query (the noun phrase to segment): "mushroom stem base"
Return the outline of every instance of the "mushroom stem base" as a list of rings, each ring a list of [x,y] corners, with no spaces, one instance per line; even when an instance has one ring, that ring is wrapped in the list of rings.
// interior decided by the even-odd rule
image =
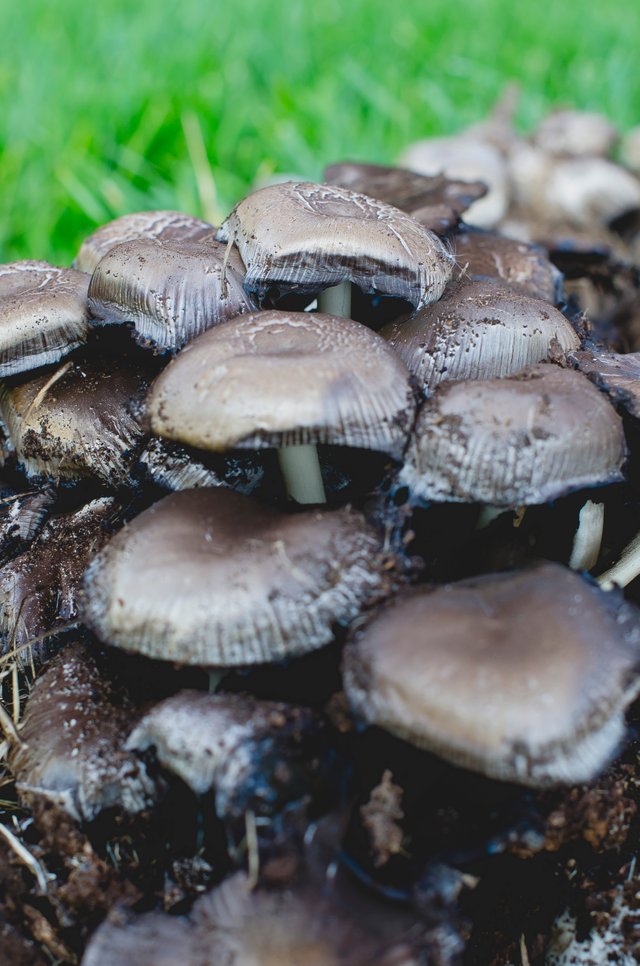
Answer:
[[[580,511],[578,527],[574,536],[569,565],[572,570],[591,570],[597,562],[602,541],[604,522],[604,504],[587,500]]]
[[[318,295],[318,311],[336,316],[347,318],[351,318],[351,282],[343,282],[336,286],[326,289]]]
[[[286,486],[288,496],[300,504],[326,504],[326,499],[317,452],[316,445],[308,445],[295,445],[281,447],[278,451],[278,458]]]
[[[596,579],[602,589],[607,591],[611,590],[616,586],[623,588],[640,575],[640,533],[623,550],[619,559],[615,564]]]

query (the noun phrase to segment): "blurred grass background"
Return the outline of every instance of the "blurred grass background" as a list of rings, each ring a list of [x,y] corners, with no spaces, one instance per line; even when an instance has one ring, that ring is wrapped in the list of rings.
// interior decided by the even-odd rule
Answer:
[[[255,177],[286,171],[317,179],[326,163],[347,158],[389,163],[407,142],[432,134],[453,132],[485,116],[509,80],[522,88],[517,124],[525,131],[552,105],[562,103],[604,112],[625,129],[640,122],[640,86],[637,82],[640,39],[640,4],[633,0],[610,0],[605,4],[558,0],[542,8],[506,0],[324,0],[319,4],[265,0],[182,0],[171,7],[152,0],[100,0],[25,0],[0,4],[0,262],[20,257],[45,258],[61,264],[71,261],[82,237],[98,224],[128,211],[159,207],[178,208],[216,221],[250,186]]]

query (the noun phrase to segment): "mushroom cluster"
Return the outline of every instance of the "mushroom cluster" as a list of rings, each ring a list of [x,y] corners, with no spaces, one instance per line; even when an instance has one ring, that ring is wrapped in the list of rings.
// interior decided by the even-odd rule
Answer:
[[[12,962],[218,964],[241,966],[393,966],[583,962],[610,932],[621,962],[636,962],[640,948],[635,852],[640,796],[637,738],[640,644],[637,448],[640,377],[629,316],[620,310],[587,317],[566,291],[556,252],[479,226],[511,218],[506,179],[472,167],[517,152],[502,118],[470,134],[458,168],[453,143],[435,145],[429,173],[346,163],[328,168],[325,183],[291,182],[264,187],[240,202],[219,229],[174,211],[131,214],[99,229],[82,244],[74,269],[24,261],[0,267],[2,474],[0,502],[0,675],[6,787],[0,841],[6,863],[0,959]],[[610,151],[612,128],[578,114],[545,120],[525,150],[561,184],[565,167]],[[587,248],[575,241],[575,262],[594,285]],[[539,215],[554,212],[556,185],[536,208]]]

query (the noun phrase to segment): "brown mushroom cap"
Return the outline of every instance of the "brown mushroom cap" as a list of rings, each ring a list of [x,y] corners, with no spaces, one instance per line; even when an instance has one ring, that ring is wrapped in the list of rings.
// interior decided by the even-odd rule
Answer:
[[[545,250],[541,246],[527,244],[490,231],[466,230],[453,235],[451,241],[458,266],[467,278],[486,276],[496,277],[532,297],[556,304],[560,299],[562,288],[562,275],[549,259]]]
[[[244,287],[262,300],[270,288],[275,287],[279,293],[292,292],[310,295],[345,282],[351,282],[366,293],[387,295],[406,300],[418,309],[439,297],[451,273],[452,257],[439,239],[402,211],[370,197],[336,187],[303,182],[285,182],[256,191],[238,204],[225,221],[216,236],[222,241],[234,240],[247,270]]]
[[[600,388],[606,391],[610,398],[636,418],[640,418],[640,352],[633,352],[624,354],[605,352],[583,351],[572,353],[570,358],[585,375]]]
[[[626,450],[622,421],[608,401],[581,373],[543,364],[512,378],[478,382],[452,383],[441,386],[420,411],[400,479],[417,501],[477,502],[499,506],[542,504],[579,488],[619,481]]]
[[[528,297],[509,288],[497,280],[485,279],[451,285],[438,302],[427,307],[407,321],[394,322],[384,327],[380,332],[398,354],[427,396],[443,381],[490,379],[516,374],[528,366],[546,360],[552,353],[567,352],[579,347],[580,341],[569,321],[556,309],[542,300]]]
[[[102,809],[118,806],[131,813],[140,812],[155,799],[155,789],[141,762],[123,747],[128,734],[139,715],[120,686],[107,676],[98,657],[87,645],[75,642],[54,657],[36,681],[28,698],[20,730],[22,744],[13,746],[9,763],[19,791],[28,800],[34,795],[49,799],[78,821],[92,821]]]
[[[225,320],[255,309],[255,305],[243,288],[243,266],[236,253],[225,266],[225,247],[212,239],[207,243],[183,242],[159,243],[152,239],[143,238],[121,244],[109,250],[96,267],[89,286],[89,305],[93,316],[104,324],[133,323],[136,341],[144,345],[150,344],[161,350],[175,351],[207,329]]]
[[[27,663],[30,654],[39,655],[46,651],[46,642],[42,642],[42,637],[65,627],[67,623],[77,619],[77,599],[80,584],[89,561],[113,531],[117,507],[113,498],[101,498],[87,504],[76,512],[52,517],[45,525],[36,539],[26,551],[0,569],[0,639],[4,653],[17,649],[17,663]]]
[[[92,273],[100,261],[110,250],[118,245],[138,239],[151,239],[162,243],[187,242],[197,243],[212,240],[215,233],[215,227],[207,222],[181,212],[165,210],[127,214],[101,226],[83,241],[74,263],[77,269],[84,272]]]
[[[381,540],[358,512],[347,508],[332,512],[307,512],[289,516],[225,489],[185,490],[168,496],[147,510],[116,536],[87,569],[82,618],[104,642],[150,656],[186,664],[213,666],[245,665],[276,660],[313,650],[331,641],[334,625],[351,621],[365,606],[388,593],[390,578],[382,572]]]
[[[55,362],[86,341],[89,325],[89,313],[87,305],[89,275],[70,269],[60,269],[43,262],[24,261],[0,266],[0,378],[26,371]]]
[[[141,442],[143,434],[137,414],[151,379],[151,371],[139,362],[124,364],[121,358],[104,357],[98,360],[77,358],[64,364],[53,373],[48,371],[20,384],[0,386],[0,414],[7,427],[18,459],[29,476],[43,475],[57,479],[98,478],[115,486],[127,480],[137,444]]]
[[[624,708],[640,690],[638,618],[626,610],[623,617],[612,610],[608,596],[558,564],[546,564],[529,571],[477,577],[430,591],[420,589],[392,601],[345,651],[345,690],[357,715],[451,761],[496,778],[534,786],[590,780],[615,752],[624,732]]]
[[[233,447],[246,448],[272,447],[303,443],[324,443],[373,449],[400,459],[413,418],[414,402],[408,374],[402,362],[379,335],[351,320],[320,314],[267,311],[229,321],[204,334],[184,350],[156,380],[149,395],[148,408],[153,432],[204,449],[220,451]]]

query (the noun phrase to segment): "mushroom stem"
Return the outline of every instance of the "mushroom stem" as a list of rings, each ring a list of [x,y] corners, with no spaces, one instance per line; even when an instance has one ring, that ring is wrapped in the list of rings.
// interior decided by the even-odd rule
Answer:
[[[299,445],[285,446],[278,449],[278,458],[286,486],[288,496],[300,504],[326,504],[326,499],[317,452],[316,446],[312,444]]]
[[[612,590],[616,586],[624,588],[640,574],[640,532],[623,550],[619,559],[615,564],[596,579],[603,590]]]
[[[485,504],[480,510],[476,523],[475,529],[479,530],[487,528],[493,521],[507,512],[511,512],[509,507],[502,507]]]
[[[326,289],[318,294],[318,311],[336,316],[347,318],[351,318],[351,282],[343,282],[336,286]]]
[[[597,562],[601,546],[604,524],[604,504],[587,500],[580,511],[578,526],[574,536],[571,554],[569,561],[569,567],[574,570],[583,570],[587,571],[594,567]]]

